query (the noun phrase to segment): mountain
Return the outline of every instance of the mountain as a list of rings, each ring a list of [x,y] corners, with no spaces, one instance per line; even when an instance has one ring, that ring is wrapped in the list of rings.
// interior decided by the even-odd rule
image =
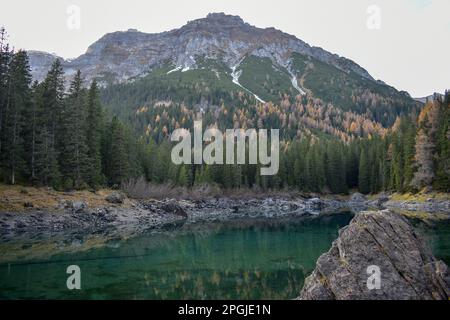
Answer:
[[[432,101],[438,99],[438,98],[442,99],[444,98],[444,94],[438,93],[436,92],[428,96],[425,97],[413,98],[417,101],[424,104],[428,102],[428,101]]]
[[[412,99],[406,92],[400,92],[380,81],[375,81],[366,70],[352,61],[308,44],[293,36],[272,28],[258,28],[245,23],[240,17],[213,12],[206,17],[189,22],[181,28],[156,34],[143,33],[133,29],[123,32],[109,33],[91,45],[84,54],[73,60],[62,60],[64,71],[69,80],[79,68],[86,81],[96,79],[104,89],[103,100],[115,113],[129,118],[138,114],[147,120],[139,120],[141,130],[155,125],[154,119],[144,113],[161,118],[162,114],[154,114],[152,107],[163,105],[186,105],[188,109],[215,112],[225,103],[241,110],[267,102],[275,104],[274,111],[291,117],[289,121],[302,122],[307,126],[339,136],[365,135],[382,132],[383,128],[392,125],[397,117],[417,111],[420,104]],[[32,51],[29,54],[33,77],[38,80],[43,79],[55,55]],[[293,109],[309,111],[297,113],[298,119],[288,114],[291,110],[279,110],[281,105],[298,105]],[[165,131],[183,122],[174,115]],[[256,123],[257,119],[251,118],[249,122]],[[295,135],[292,128],[290,136]]]
[[[353,71],[365,78],[372,79],[366,70],[349,60],[330,53],[320,48],[313,47],[294,37],[273,28],[261,29],[250,25],[237,16],[226,15],[222,13],[211,13],[206,18],[191,21],[181,28],[166,32],[155,34],[143,33],[133,29],[123,32],[116,32],[107,34],[89,47],[84,55],[70,61],[63,61],[64,68],[69,75],[79,68],[88,80],[97,77],[116,83],[150,72],[153,68],[169,62],[174,64],[178,68],[186,70],[199,67],[196,57],[203,56],[213,59],[222,59],[230,69],[237,65],[247,56],[268,57],[275,63],[289,70],[292,62],[291,53],[296,52],[309,56],[348,72]],[[40,81],[45,75],[42,71],[48,68],[48,61],[56,56],[39,52],[30,52],[34,77]]]

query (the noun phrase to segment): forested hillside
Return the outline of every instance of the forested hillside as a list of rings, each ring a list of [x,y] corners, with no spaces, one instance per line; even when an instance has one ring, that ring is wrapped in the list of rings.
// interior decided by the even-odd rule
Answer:
[[[268,92],[263,98],[271,101],[259,102],[251,93],[232,82],[224,66],[217,65],[211,73],[211,61],[203,61],[210,69],[200,68],[186,72],[174,71],[168,65],[132,82],[99,89],[96,80],[86,83],[81,72],[75,73],[66,87],[61,62],[56,59],[43,82],[32,82],[27,53],[23,51],[11,52],[3,33],[0,45],[0,121],[1,181],[5,183],[47,186],[65,190],[117,186],[131,178],[143,177],[152,183],[169,183],[187,187],[203,184],[214,184],[224,188],[288,189],[309,192],[347,193],[349,189],[357,188],[364,193],[387,191],[418,191],[425,187],[450,192],[450,93],[427,103],[420,112],[402,94],[368,80],[362,80],[354,75],[345,76],[336,69],[336,77],[320,78],[320,72],[298,80],[310,91],[302,95],[293,88],[285,91],[283,83],[290,83],[289,76],[278,78],[262,73],[266,80],[261,87]],[[260,176],[258,165],[174,165],[170,159],[170,133],[177,128],[191,129],[193,121],[202,118],[204,129],[213,126],[223,130],[229,128],[279,128],[281,141],[279,174],[273,176]],[[241,82],[252,91],[251,81],[245,75],[249,68],[262,68],[257,60],[242,64]],[[310,59],[305,68],[330,68]]]

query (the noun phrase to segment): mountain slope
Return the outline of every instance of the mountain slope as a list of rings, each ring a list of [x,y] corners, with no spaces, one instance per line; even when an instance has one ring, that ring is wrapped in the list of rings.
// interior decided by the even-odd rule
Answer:
[[[367,71],[352,61],[307,44],[293,36],[272,28],[261,29],[250,25],[237,16],[214,13],[205,18],[191,21],[181,28],[157,34],[148,34],[132,30],[107,34],[89,47],[86,53],[71,61],[63,61],[64,71],[69,79],[79,68],[87,81],[96,78],[103,87],[103,101],[116,113],[131,119],[139,111],[140,117],[144,116],[142,111],[159,104],[163,101],[195,111],[231,106],[245,112],[261,103],[271,102],[279,114],[288,114],[292,121],[307,123],[309,128],[324,130],[324,126],[331,127],[324,131],[339,130],[338,136],[363,135],[381,131],[375,128],[387,127],[393,124],[397,116],[416,112],[420,105],[407,94],[373,79]],[[56,56],[39,52],[30,52],[30,60],[34,79],[42,79],[51,62]],[[143,126],[155,126],[154,119],[149,119],[148,123],[138,120]],[[172,127],[183,122],[174,115]],[[295,117],[288,109],[303,110]],[[248,121],[256,125],[257,118],[251,117]],[[217,111],[210,119],[218,120]],[[239,123],[228,119],[225,123]],[[292,128],[290,136],[297,135]],[[304,110],[309,110],[309,116],[304,114]],[[231,118],[240,118],[235,114]]]

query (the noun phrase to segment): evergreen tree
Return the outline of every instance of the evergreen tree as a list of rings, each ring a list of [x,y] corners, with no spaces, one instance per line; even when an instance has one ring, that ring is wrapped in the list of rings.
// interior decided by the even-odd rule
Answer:
[[[434,185],[435,189],[446,192],[450,192],[450,92],[446,92],[445,98],[444,102],[441,107],[439,127],[437,134],[436,159],[436,172]]]
[[[30,106],[24,112],[24,117],[26,120],[26,124],[23,128],[25,159],[27,167],[26,173],[26,177],[29,182],[34,183],[36,182],[36,141],[39,128],[38,125],[38,101],[41,94],[41,90],[42,86],[36,81],[32,84],[31,93],[31,97]]]
[[[64,103],[61,118],[61,127],[59,143],[60,147],[60,170],[64,179],[63,184],[66,188],[83,188],[85,184],[84,179],[87,173],[88,165],[88,152],[86,134],[86,111],[85,92],[82,86],[81,72],[78,70],[70,85],[68,96]]]
[[[359,164],[359,191],[364,194],[366,194],[370,192],[370,177],[369,164],[369,160],[367,154],[367,152],[364,147],[361,151],[360,159]]]
[[[186,187],[189,186],[189,177],[188,170],[189,170],[187,165],[180,165],[178,176],[178,180],[177,183],[178,185]]]
[[[327,166],[327,177],[328,185],[331,191],[332,192],[337,194],[341,193],[345,193],[348,191],[346,183],[346,177],[344,167],[344,161],[342,152],[341,145],[333,142],[329,142],[327,149],[327,156],[326,160]]]
[[[7,42],[7,35],[5,30],[2,26],[0,29],[0,155],[3,154],[5,149],[3,145],[4,141],[6,137],[5,128],[5,118],[8,113],[7,107],[8,105],[8,97],[10,96],[9,89],[9,84],[12,83],[8,80],[9,76],[9,70],[11,58],[13,53],[10,51],[9,46]],[[0,164],[0,177],[2,177],[2,167]]]
[[[10,66],[8,81],[8,93],[4,123],[4,133],[3,148],[8,152],[2,152],[4,168],[8,174],[8,181],[12,184],[16,184],[16,176],[19,171],[24,168],[24,163],[22,127],[24,126],[24,121],[23,117],[25,110],[30,107],[31,92],[29,86],[30,86],[31,78],[27,55],[25,51],[20,51],[14,54]]]
[[[89,89],[87,96],[87,100],[86,137],[88,165],[86,169],[86,182],[93,187],[101,185],[103,181],[102,177],[101,158],[101,141],[103,130],[103,122],[102,109],[99,98],[98,86],[96,80],[93,80]],[[147,178],[149,178],[147,172]]]
[[[64,90],[64,75],[60,61],[56,58],[42,85],[42,89],[41,96],[37,97],[38,103],[37,121],[39,129],[36,138],[36,176],[39,183],[56,187],[60,187],[60,173],[58,163],[58,149],[60,148],[59,139],[61,131],[61,118],[63,106]]]
[[[395,135],[393,143],[392,143],[390,151],[391,153],[390,183],[389,185],[391,190],[396,190],[401,191],[403,184],[403,161],[402,152],[403,154],[402,144],[398,135]]]
[[[126,151],[126,141],[124,133],[124,127],[115,116],[111,122],[107,135],[105,151],[106,149],[105,158],[105,174],[111,186],[120,186],[121,182],[129,178],[129,168],[128,157]]]
[[[413,123],[410,120],[406,119],[402,122],[405,123],[405,129],[403,141],[404,155],[403,160],[404,158],[403,175],[404,175],[403,180],[404,180],[403,187],[404,191],[410,190],[410,186],[414,175],[413,164],[414,159],[415,143],[415,139],[416,129]]]

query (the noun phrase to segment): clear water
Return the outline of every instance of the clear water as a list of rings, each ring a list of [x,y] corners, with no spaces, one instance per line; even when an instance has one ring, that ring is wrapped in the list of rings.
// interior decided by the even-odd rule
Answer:
[[[48,242],[35,244],[11,242],[1,247],[5,258],[8,247],[16,254],[14,260],[0,263],[0,299],[218,299],[290,299],[298,296],[306,277],[314,268],[317,258],[329,249],[340,228],[348,224],[353,215],[345,213],[312,217],[275,220],[258,220],[252,219],[190,224],[168,230],[147,233],[127,240],[121,239],[99,244],[70,242],[61,247]],[[447,260],[449,256],[450,229],[445,232],[436,231],[428,233],[435,249]],[[66,286],[66,268],[70,265],[78,265],[81,269],[81,290],[68,290]],[[23,254],[16,253],[22,250]]]
[[[448,220],[443,221],[435,222],[431,224],[427,224],[422,222],[417,222],[413,223],[416,229],[423,237],[429,246],[430,246],[433,253],[436,258],[445,262],[450,267],[450,221]]]
[[[79,251],[79,244],[72,244],[61,253],[32,259],[18,255],[17,261],[0,264],[0,299],[74,299],[78,298],[87,299],[286,299],[298,296],[306,276],[312,271],[319,256],[328,250],[332,242],[337,236],[338,230],[349,222],[352,216],[347,213],[327,216],[277,220],[236,220],[225,222],[189,224],[176,229],[149,233],[127,240],[116,241],[112,244]],[[81,290],[68,290],[66,286],[66,268],[70,265],[78,265],[81,270]],[[30,245],[24,244],[20,248],[26,249]]]

